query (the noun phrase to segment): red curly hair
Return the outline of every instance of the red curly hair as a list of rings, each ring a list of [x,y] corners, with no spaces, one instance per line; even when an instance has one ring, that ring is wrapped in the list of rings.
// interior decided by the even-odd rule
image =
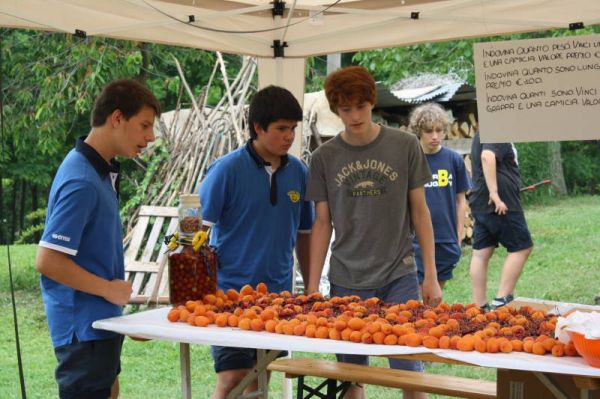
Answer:
[[[375,81],[367,69],[361,66],[350,66],[344,68],[338,69],[327,76],[324,84],[325,92],[331,111],[337,114],[337,109],[339,106],[348,105],[352,103],[360,103],[367,102],[374,105],[376,101],[376,90]]]

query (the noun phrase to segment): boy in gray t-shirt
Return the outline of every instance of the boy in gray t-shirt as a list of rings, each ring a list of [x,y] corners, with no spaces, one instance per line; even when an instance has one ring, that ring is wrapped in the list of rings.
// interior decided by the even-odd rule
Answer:
[[[411,238],[411,225],[415,231],[423,253],[425,272],[422,290],[425,303],[434,306],[441,302],[441,290],[438,283],[434,257],[433,231],[423,186],[431,180],[431,174],[418,140],[414,135],[400,130],[383,127],[372,122],[371,114],[376,94],[374,79],[365,68],[354,66],[335,71],[326,78],[325,91],[331,110],[341,118],[346,129],[313,153],[306,199],[315,201],[316,219],[312,229],[308,292],[317,291],[329,242],[334,228],[336,237],[332,247],[329,278],[331,283],[331,296],[357,295],[364,299],[375,296],[386,302],[402,302],[419,298],[419,288]],[[390,359],[391,368],[422,370],[420,362]],[[367,364],[367,356],[338,355],[338,360],[352,363]],[[352,385],[345,398],[364,398],[364,388]],[[423,393],[405,392],[405,398],[425,398]]]

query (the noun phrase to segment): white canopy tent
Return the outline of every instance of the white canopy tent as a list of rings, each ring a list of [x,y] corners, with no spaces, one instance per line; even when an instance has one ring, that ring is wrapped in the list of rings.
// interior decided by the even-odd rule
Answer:
[[[249,55],[258,57],[259,85],[275,84],[287,87],[302,101],[304,89],[304,59],[309,56],[412,44],[426,42],[560,28],[568,28],[571,24],[582,23],[586,26],[600,23],[600,0],[327,0],[235,0],[0,0],[0,26],[55,31],[87,36],[100,36],[175,45]],[[299,153],[299,138],[292,152]]]

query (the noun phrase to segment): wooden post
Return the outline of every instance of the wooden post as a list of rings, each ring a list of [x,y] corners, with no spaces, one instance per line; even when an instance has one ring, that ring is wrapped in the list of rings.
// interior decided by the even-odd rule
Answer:
[[[181,342],[180,345],[180,363],[181,375],[182,397],[184,399],[191,399],[191,387],[190,364],[190,351],[189,344]]]

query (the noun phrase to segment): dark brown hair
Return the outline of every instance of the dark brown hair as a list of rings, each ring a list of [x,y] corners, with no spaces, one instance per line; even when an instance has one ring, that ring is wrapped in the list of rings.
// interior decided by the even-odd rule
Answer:
[[[142,107],[146,106],[153,109],[157,118],[161,112],[159,102],[151,91],[145,86],[135,80],[129,79],[119,79],[108,83],[103,89],[99,96],[95,100],[91,115],[91,123],[92,127],[98,127],[104,125],[108,117],[117,109],[121,111],[126,120],[139,113]]]

